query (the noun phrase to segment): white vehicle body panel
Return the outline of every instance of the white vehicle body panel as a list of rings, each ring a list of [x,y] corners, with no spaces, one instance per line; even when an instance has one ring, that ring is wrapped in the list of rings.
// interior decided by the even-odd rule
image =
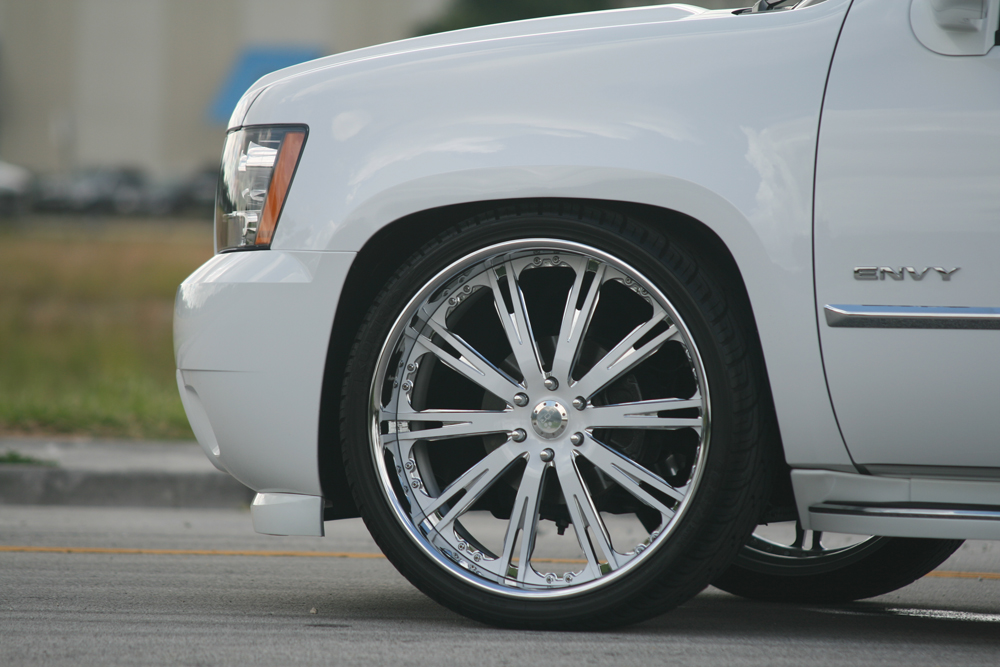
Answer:
[[[805,529],[849,534],[950,539],[1000,539],[1000,522],[992,511],[990,518],[965,518],[955,511],[923,512],[911,509],[912,516],[899,516],[898,507],[949,507],[966,506],[995,507],[1000,504],[1000,482],[892,477],[850,474],[817,470],[794,470],[791,475],[802,524]],[[822,511],[824,504],[848,503],[861,507],[886,508],[887,516],[859,511],[851,513],[826,513]]]
[[[272,535],[324,536],[323,515],[323,499],[317,496],[283,493],[258,493],[251,506],[251,515],[255,532]]]
[[[174,337],[182,396],[196,434],[210,460],[256,491],[322,496],[316,460],[319,405],[325,357],[340,289],[354,253],[266,252],[218,254],[180,284],[175,306]]]
[[[983,537],[995,530],[992,524],[888,517],[813,515],[812,506],[832,502],[976,502],[1000,506],[999,485],[956,480],[927,485],[927,480],[858,474],[840,430],[859,464],[1000,466],[994,432],[997,370],[987,346],[999,332],[830,329],[822,319],[825,303],[873,304],[872,289],[894,290],[885,305],[999,306],[987,254],[996,241],[1000,91],[997,47],[961,73],[955,57],[930,52],[908,31],[911,0],[828,0],[807,8],[745,15],[673,5],[527,21],[430,36],[334,56],[269,75],[253,85],[235,110],[230,125],[304,124],[310,131],[270,250],[220,254],[185,281],[178,293],[175,332],[179,384],[195,433],[213,462],[262,494],[255,519],[266,532],[317,534],[317,499],[323,495],[317,461],[323,371],[340,294],[353,261],[379,230],[414,213],[456,204],[530,198],[592,199],[645,205],[688,215],[713,231],[732,253],[746,286],[762,345],[783,444],[804,526],[863,533],[936,537]],[[954,281],[855,282],[852,267],[870,265],[962,266]],[[865,56],[875,47],[902,71],[888,82]],[[933,91],[893,83],[922,80],[922,68],[930,68]],[[950,161],[964,157],[941,183],[938,152]],[[941,120],[957,112],[969,121],[959,127]],[[820,124],[831,61],[830,95]],[[994,85],[968,89],[969,78]],[[898,151],[902,137],[920,139]]]
[[[704,222],[722,238],[740,265],[758,321],[788,459],[796,466],[852,468],[833,418],[823,378],[812,310],[811,208],[814,153],[825,76],[849,0],[832,0],[800,11],[737,16],[727,12],[688,13],[679,21],[676,7],[648,8],[643,23],[578,29],[549,18],[545,34],[493,38],[342,61],[275,82],[258,95],[244,121],[247,126],[277,121],[308,124],[310,135],[273,244],[274,249],[357,251],[381,227],[414,211],[463,202],[531,197],[589,198],[636,202],[678,211]]]
[[[824,319],[825,304],[1000,307],[1000,275],[996,270],[995,250],[1000,244],[1000,46],[980,56],[947,56],[933,52],[918,41],[908,26],[908,2],[855,2],[848,17],[830,75],[818,152],[816,204],[816,278],[821,337],[831,395],[845,440],[855,462],[866,466],[899,465],[945,467],[993,467],[1000,478],[1000,357],[996,354],[1000,331],[893,328],[831,328]],[[855,280],[854,267],[907,267],[916,271],[898,277],[879,270],[876,280]],[[947,281],[932,267],[959,268]],[[995,21],[996,1],[989,5]]]
[[[471,42],[580,29],[644,23],[650,21],[669,21],[707,13],[704,8],[677,3],[675,4],[556,16],[476,27],[376,45],[327,57],[293,66],[265,75],[251,86],[236,106],[229,123],[230,127],[237,127],[243,124],[246,113],[258,94],[269,85],[325,67],[330,67],[361,60]]]

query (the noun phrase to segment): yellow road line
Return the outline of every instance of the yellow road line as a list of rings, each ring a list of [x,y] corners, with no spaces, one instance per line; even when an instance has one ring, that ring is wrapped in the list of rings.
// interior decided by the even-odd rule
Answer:
[[[0,552],[46,553],[159,555],[231,556],[294,557],[318,557],[368,559],[383,559],[385,555],[373,553],[339,552],[283,551],[251,550],[191,550],[169,549],[111,548],[59,547],[4,546],[0,546]],[[586,560],[574,559],[535,558],[532,562],[579,564],[587,564]]]
[[[0,546],[0,552],[55,553],[98,554],[176,555],[216,556],[313,557],[370,559],[381,559],[385,557],[381,554],[367,553],[291,551],[235,550],[197,550],[163,549],[109,548],[56,547],[5,546]]]
[[[93,554],[145,555],[226,556],[293,557],[315,557],[361,559],[384,559],[385,555],[374,553],[290,551],[248,550],[198,550],[119,548],[57,547],[6,546],[0,545],[0,552],[44,553]],[[924,576],[935,578],[979,579],[1000,580],[1000,573],[950,571],[936,570]],[[535,558],[532,562],[572,564],[586,564],[586,560],[578,559]]]
[[[983,579],[1000,580],[1000,573],[965,572],[957,571],[933,571],[924,576],[938,578],[956,578]]]

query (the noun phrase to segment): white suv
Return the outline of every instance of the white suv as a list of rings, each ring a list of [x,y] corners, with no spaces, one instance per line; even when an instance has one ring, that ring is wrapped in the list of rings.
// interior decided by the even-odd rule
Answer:
[[[258,492],[252,511],[255,530],[275,534],[323,535],[325,520],[361,515],[390,561],[422,591],[459,612],[492,624],[533,628],[603,628],[640,620],[675,607],[711,583],[746,597],[833,602],[877,595],[911,582],[939,564],[966,538],[1000,539],[1000,299],[995,256],[1000,237],[1000,0],[761,0],[748,9],[717,11],[670,5],[526,21],[419,38],[321,59],[264,77],[245,94],[229,121],[216,214],[216,256],[180,285],[175,323],[178,384],[194,431],[212,462]]]

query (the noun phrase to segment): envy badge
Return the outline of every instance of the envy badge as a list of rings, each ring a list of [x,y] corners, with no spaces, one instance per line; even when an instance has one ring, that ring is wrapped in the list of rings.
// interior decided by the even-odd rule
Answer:
[[[908,274],[912,280],[921,281],[929,271],[933,271],[940,275],[942,281],[950,281],[952,275],[962,267],[948,269],[941,267],[926,267],[921,270],[911,267],[861,267],[854,267],[854,276],[856,280],[883,280],[887,277],[897,281],[903,280]]]

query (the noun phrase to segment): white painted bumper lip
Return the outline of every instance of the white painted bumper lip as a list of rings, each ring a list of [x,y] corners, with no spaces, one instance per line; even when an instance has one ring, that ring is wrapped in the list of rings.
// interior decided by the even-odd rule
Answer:
[[[323,375],[332,325],[343,283],[355,253],[274,251],[270,250],[216,255],[181,284],[175,304],[174,336],[179,391],[195,435],[211,462],[257,492],[321,496],[317,450],[319,415]]]
[[[259,533],[273,535],[324,536],[323,511],[323,497],[281,493],[258,493],[251,506],[251,514],[254,530]]]

